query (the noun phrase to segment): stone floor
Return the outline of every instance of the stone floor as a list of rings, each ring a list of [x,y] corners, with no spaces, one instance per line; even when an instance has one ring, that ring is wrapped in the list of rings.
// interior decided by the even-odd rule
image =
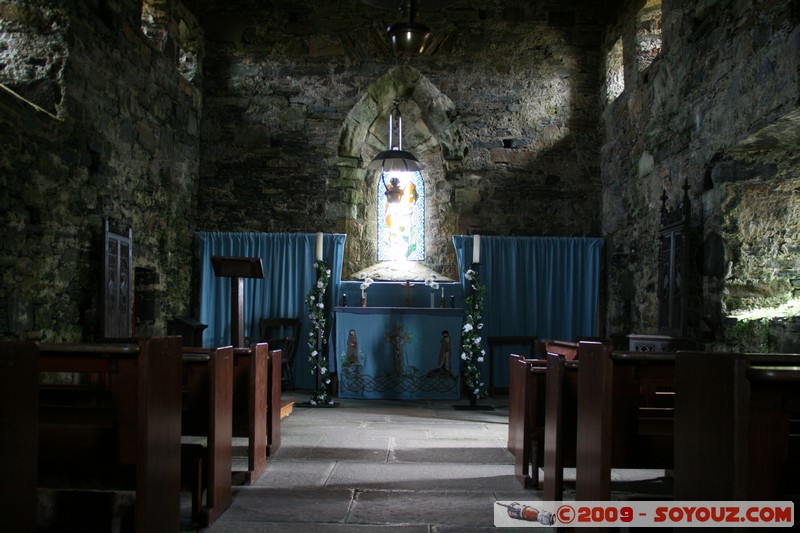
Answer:
[[[452,401],[417,401],[337,400],[337,406],[330,408],[297,407],[282,423],[282,443],[263,476],[251,486],[236,485],[232,506],[211,527],[201,530],[213,533],[290,531],[294,533],[369,532],[377,531],[410,533],[475,532],[494,530],[494,501],[526,501],[542,500],[540,491],[523,490],[513,474],[513,458],[507,450],[507,398],[500,397],[485,401],[493,410],[457,410]],[[627,479],[653,478],[664,472],[626,472]],[[305,402],[306,396],[296,395],[297,403]],[[234,463],[234,471],[246,463]]]

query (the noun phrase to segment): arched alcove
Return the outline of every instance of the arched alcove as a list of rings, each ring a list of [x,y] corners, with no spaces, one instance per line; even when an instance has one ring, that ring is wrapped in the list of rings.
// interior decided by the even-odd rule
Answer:
[[[449,277],[455,277],[457,266],[451,238],[455,232],[458,214],[452,208],[453,189],[446,179],[448,173],[460,162],[465,150],[460,133],[460,124],[454,103],[426,78],[413,68],[406,66],[395,66],[368,87],[365,93],[350,111],[340,131],[338,151],[340,158],[352,164],[340,166],[340,173],[348,176],[352,192],[346,196],[345,227],[348,235],[343,271],[344,278],[377,262],[376,240],[377,236],[377,209],[374,199],[381,184],[380,173],[366,168],[378,152],[387,149],[389,115],[394,107],[394,99],[398,97],[403,120],[403,148],[417,156],[425,166],[423,173],[426,195],[425,225],[426,229],[424,265]]]

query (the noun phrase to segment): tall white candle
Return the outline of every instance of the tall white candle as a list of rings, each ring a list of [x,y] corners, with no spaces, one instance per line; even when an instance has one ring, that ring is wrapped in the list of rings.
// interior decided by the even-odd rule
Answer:
[[[473,256],[472,263],[480,263],[480,235],[473,235]]]
[[[316,235],[316,260],[321,262],[323,255],[323,233],[319,232]]]

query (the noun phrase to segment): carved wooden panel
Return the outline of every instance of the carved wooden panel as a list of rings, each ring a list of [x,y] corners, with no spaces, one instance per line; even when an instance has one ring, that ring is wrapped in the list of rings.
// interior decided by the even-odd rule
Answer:
[[[104,241],[103,290],[103,338],[129,338],[133,336],[133,308],[132,289],[133,272],[132,259],[132,231],[129,227],[127,235],[123,235],[112,233],[107,219],[104,224],[103,237]]]
[[[687,319],[686,311],[688,283],[688,259],[690,230],[690,201],[688,195],[688,184],[684,184],[683,203],[671,211],[666,208],[666,192],[662,197],[661,227],[659,237],[659,291],[658,295],[659,313],[659,331],[663,334],[678,336],[685,334]]]

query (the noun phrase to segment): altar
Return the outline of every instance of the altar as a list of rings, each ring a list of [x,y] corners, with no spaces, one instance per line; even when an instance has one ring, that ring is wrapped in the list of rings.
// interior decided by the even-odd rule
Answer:
[[[402,307],[336,307],[335,312],[335,349],[338,378],[338,396],[344,398],[387,399],[445,399],[456,400],[460,398],[460,376],[461,330],[463,322],[463,308]]]

